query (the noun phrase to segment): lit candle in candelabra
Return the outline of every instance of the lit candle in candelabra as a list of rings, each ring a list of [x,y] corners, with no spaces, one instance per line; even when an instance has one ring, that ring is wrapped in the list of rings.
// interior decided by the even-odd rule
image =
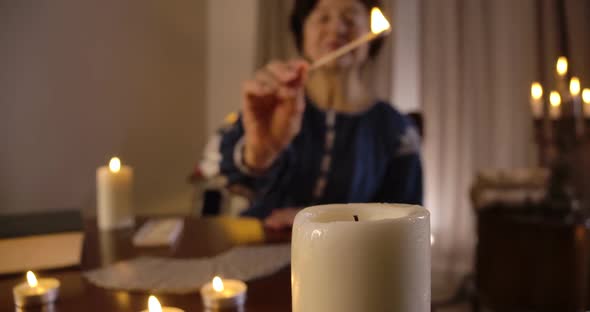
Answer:
[[[581,88],[580,81],[578,77],[572,77],[570,81],[569,89],[571,94],[573,114],[575,119],[576,133],[579,135],[583,135],[584,130],[584,126],[582,100],[580,96]]]
[[[582,91],[582,97],[584,105],[584,115],[586,118],[590,118],[590,89],[587,88]]]
[[[556,91],[552,91],[550,94],[550,115],[552,119],[556,119],[560,118],[561,114],[561,98],[560,94]]]
[[[566,93],[567,91],[567,83],[566,78],[568,71],[568,67],[569,67],[567,58],[564,56],[560,56],[562,57],[559,57],[556,63],[556,68],[557,78],[556,76],[557,91],[561,92],[562,93]]]
[[[574,97],[579,97],[581,89],[579,78],[575,77],[572,77],[570,81],[570,92],[573,98]]]
[[[540,119],[543,115],[543,89],[540,83],[536,82],[534,82],[531,86],[531,107],[532,113],[535,119],[539,118]]]
[[[559,57],[556,63],[556,70],[559,76],[561,77],[565,77],[566,73],[567,75],[568,67],[568,61],[566,57],[562,56],[560,57]]]

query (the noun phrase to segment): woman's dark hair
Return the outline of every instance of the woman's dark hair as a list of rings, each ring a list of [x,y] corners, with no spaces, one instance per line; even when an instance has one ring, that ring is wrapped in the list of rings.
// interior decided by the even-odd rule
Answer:
[[[316,6],[319,0],[296,0],[293,9],[290,20],[290,27],[294,37],[296,46],[300,53],[303,53],[303,26],[305,21]],[[383,44],[383,36],[370,42],[369,51],[369,55],[372,59],[377,55]],[[358,0],[366,7],[369,12],[374,7],[380,7],[381,1],[379,0]]]

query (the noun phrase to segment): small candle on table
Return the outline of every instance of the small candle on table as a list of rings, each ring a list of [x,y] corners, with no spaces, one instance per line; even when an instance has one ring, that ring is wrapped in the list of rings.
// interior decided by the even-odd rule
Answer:
[[[531,86],[531,108],[533,116],[535,119],[539,119],[543,117],[543,89],[540,83],[536,82],[534,82]]]
[[[429,214],[427,210],[419,206],[395,204],[337,204],[308,207],[298,213],[294,222],[292,238],[291,272],[292,292],[292,312],[307,312],[311,311],[332,312],[385,311],[408,312],[426,312],[431,310],[430,255],[431,241]],[[352,216],[358,216],[358,221]]]
[[[184,310],[178,308],[172,307],[162,307],[159,301],[155,296],[151,295],[148,299],[148,309],[146,310],[141,311],[144,312],[184,312]]]
[[[134,222],[132,203],[133,169],[128,166],[122,166],[119,158],[113,157],[110,161],[108,166],[102,166],[97,169],[96,177],[97,183],[97,216],[99,229],[104,230],[109,230],[132,226]]]
[[[228,279],[222,280],[219,276],[215,276],[212,281],[204,285],[201,289],[201,294],[204,306],[210,309],[216,309],[239,308],[244,305],[246,300],[247,286],[243,281]]]
[[[550,113],[551,119],[556,120],[560,118],[561,116],[561,98],[560,94],[556,91],[552,91],[550,94]]]
[[[391,28],[389,22],[378,8],[374,7],[371,11],[371,31],[368,33],[356,39],[319,59],[314,62],[309,69],[309,72],[327,64],[348,53],[362,45],[367,43],[385,34],[389,33]]]
[[[20,308],[36,306],[52,304],[58,298],[60,285],[59,279],[51,278],[45,278],[37,279],[34,273],[29,270],[26,275],[27,281],[17,285],[13,289],[13,293],[15,305]]]

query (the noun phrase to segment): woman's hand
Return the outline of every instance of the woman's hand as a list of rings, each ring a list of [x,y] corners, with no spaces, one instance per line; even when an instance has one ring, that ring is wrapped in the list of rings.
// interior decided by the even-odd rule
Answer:
[[[274,230],[280,230],[292,227],[296,214],[302,209],[296,208],[283,208],[281,209],[277,209],[272,211],[271,215],[267,217],[264,221],[264,225],[268,228]]]
[[[305,106],[304,97],[304,82],[308,65],[305,61],[297,60],[298,61],[283,62],[273,61],[258,71],[253,79],[245,81],[242,88],[243,106],[243,122],[245,130],[245,139],[244,162],[251,169],[258,172],[263,172],[268,169],[299,132]]]

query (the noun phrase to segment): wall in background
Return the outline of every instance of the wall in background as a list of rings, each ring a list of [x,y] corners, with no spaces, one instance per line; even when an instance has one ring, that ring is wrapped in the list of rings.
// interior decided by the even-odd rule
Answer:
[[[392,0],[393,12],[392,22],[393,28],[393,50],[392,73],[393,71],[392,101],[399,110],[403,112],[409,112],[420,111],[422,108],[421,98],[420,93],[421,79],[420,74],[421,70],[420,29],[421,25],[420,20],[420,7],[421,1],[413,0]]]
[[[207,120],[207,75],[208,1],[162,1],[158,0],[124,1],[113,0],[97,1],[8,1],[0,0],[0,214],[6,213],[71,208],[94,209],[96,167],[106,163],[112,155],[119,155],[122,160],[135,168],[137,205],[139,213],[188,211],[192,192],[185,179],[195,164],[206,138]]]
[[[225,116],[229,113],[238,110],[241,104],[240,90],[242,81],[252,76],[255,68],[256,50],[257,5],[259,0],[212,0],[209,4],[208,16],[209,22],[208,26],[210,35],[208,42],[208,65],[207,69],[209,81],[207,93],[208,113],[208,133],[212,134],[221,124]]]

